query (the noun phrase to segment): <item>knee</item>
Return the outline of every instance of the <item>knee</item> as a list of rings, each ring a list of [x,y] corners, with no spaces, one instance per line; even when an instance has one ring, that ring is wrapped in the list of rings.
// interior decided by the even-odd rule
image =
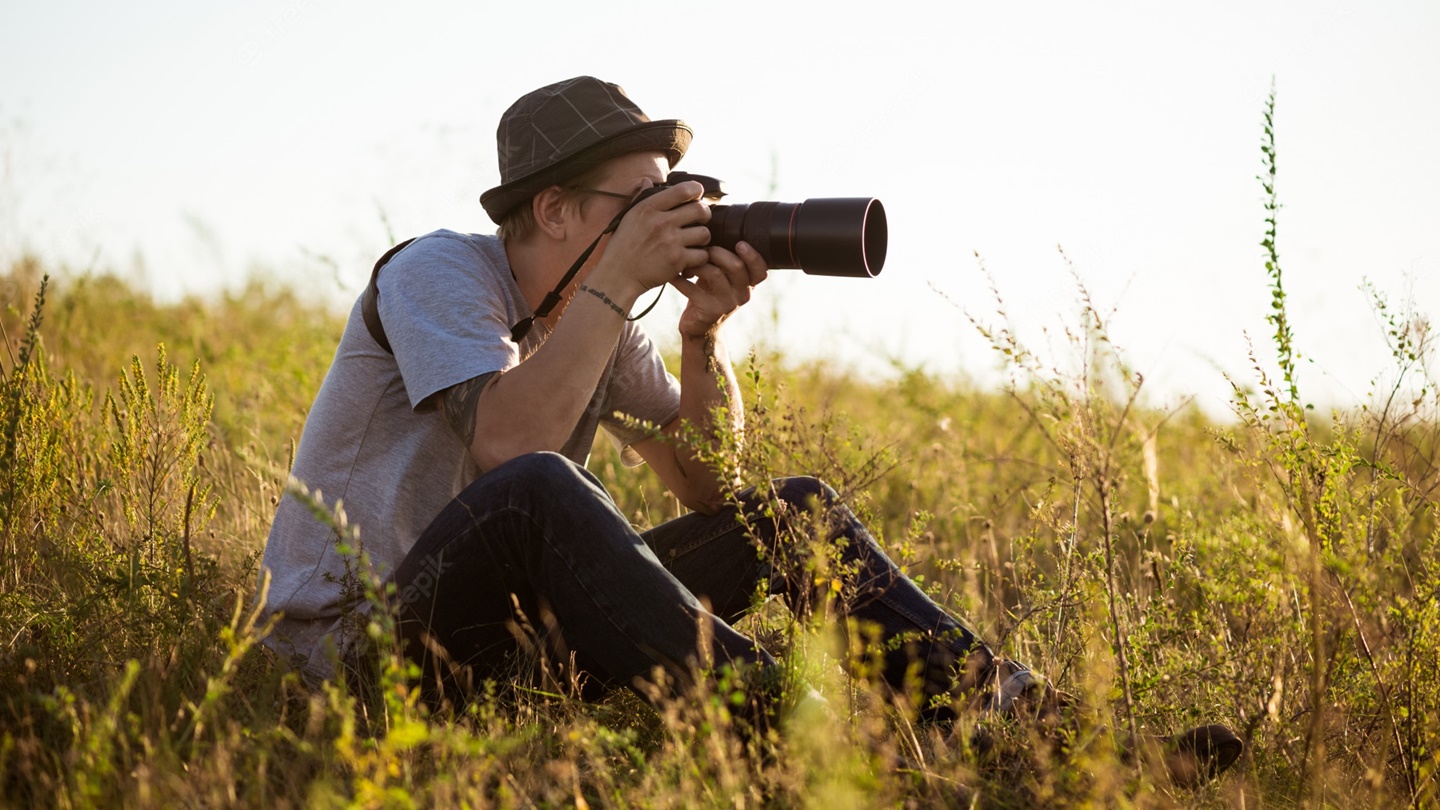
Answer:
[[[788,511],[806,512],[816,509],[827,511],[840,502],[839,495],[828,484],[817,478],[808,475],[776,479],[771,483],[775,497],[789,507]]]
[[[772,479],[769,496],[776,509],[771,530],[782,540],[795,540],[794,530],[805,536],[817,531],[832,534],[840,530],[849,514],[837,492],[819,478],[807,476]]]
[[[553,452],[544,451],[521,455],[502,464],[481,477],[476,483],[494,487],[501,487],[511,493],[520,493],[565,499],[572,499],[582,492],[588,492],[599,488],[598,482],[582,467],[563,455]]]
[[[516,477],[537,476],[552,476],[580,469],[578,465],[567,457],[553,451],[539,451],[524,454],[511,459],[494,468],[490,473],[496,475],[507,475]]]

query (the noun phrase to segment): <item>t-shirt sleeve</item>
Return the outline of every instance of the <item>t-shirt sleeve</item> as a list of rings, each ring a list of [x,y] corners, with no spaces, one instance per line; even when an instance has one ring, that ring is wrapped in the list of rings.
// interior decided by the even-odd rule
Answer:
[[[411,408],[416,410],[430,396],[466,380],[490,372],[505,370],[519,363],[519,348],[510,338],[512,315],[501,275],[492,258],[463,239],[436,233],[422,238],[397,254],[380,273],[378,311],[397,363]]]
[[[621,453],[623,464],[636,466],[644,462],[631,445],[651,435],[643,427],[627,425],[622,414],[660,427],[679,416],[680,393],[679,382],[666,369],[658,351],[643,330],[633,323],[627,323],[600,417],[601,423]]]

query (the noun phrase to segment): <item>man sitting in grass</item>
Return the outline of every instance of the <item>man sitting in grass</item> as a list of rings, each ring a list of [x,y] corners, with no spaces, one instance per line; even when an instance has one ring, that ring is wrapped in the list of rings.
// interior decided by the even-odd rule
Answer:
[[[733,628],[760,588],[802,613],[819,599],[807,561],[816,545],[834,549],[833,568],[844,580],[835,610],[857,626],[878,630],[880,675],[896,694],[911,697],[923,719],[943,723],[969,705],[1007,712],[1024,703],[1056,708],[1056,692],[1021,664],[1000,659],[961,622],[941,609],[897,568],[831,489],[814,478],[787,478],[727,500],[726,484],[683,437],[742,434],[744,409],[722,335],[723,324],[767,277],[766,261],[750,246],[710,247],[700,184],[681,182],[627,206],[644,190],[663,185],[693,134],[681,120],[652,121],[615,85],[581,76],[527,93],[505,112],[498,130],[500,185],[482,194],[481,205],[500,227],[496,237],[437,230],[392,252],[368,295],[356,304],[298,446],[293,475],[362,529],[363,550],[379,575],[393,582],[405,654],[421,666],[423,693],[432,705],[458,704],[485,682],[508,683],[528,656],[515,627],[532,627],[547,660],[587,697],[648,681],[673,694],[705,674],[730,670],[752,687],[748,721],[761,726],[783,702],[772,654]],[[365,644],[341,617],[358,609],[334,529],[291,493],[279,505],[262,563],[271,576],[266,610],[283,614],[269,643],[314,679],[332,677],[336,661],[362,660]],[[604,427],[628,465],[647,463],[691,513],[638,534],[585,465],[597,427]],[[681,353],[679,381],[667,372],[653,344],[627,314],[641,294],[668,283],[688,299],[677,323]],[[1177,739],[1195,770],[1219,771],[1235,760],[1239,740],[1212,727]],[[593,246],[576,273],[566,272]]]

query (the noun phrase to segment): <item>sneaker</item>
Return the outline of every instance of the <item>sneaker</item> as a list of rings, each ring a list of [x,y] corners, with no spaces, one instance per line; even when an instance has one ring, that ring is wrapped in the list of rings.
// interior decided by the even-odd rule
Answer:
[[[1016,718],[1040,733],[1038,739],[1045,741],[1057,751],[1067,747],[1069,739],[1078,728],[1082,714],[1080,701],[1053,686],[1046,678],[1035,673],[1023,664],[1012,659],[996,657],[977,685],[968,706],[975,714]],[[977,725],[955,725],[946,741],[952,746],[959,743],[958,735],[965,729],[969,731],[968,746],[982,755],[992,750],[994,741],[987,723],[982,719]]]
[[[793,702],[784,713],[782,728],[797,725],[808,727],[834,722],[837,718],[828,699],[812,686],[803,686]]]
[[[1058,689],[1024,665],[1011,659],[997,658],[987,684],[977,695],[976,708],[1005,716],[1012,716],[1030,721],[1057,745],[1063,747],[1062,727],[1074,728],[1084,710],[1076,698]],[[1166,737],[1154,736],[1147,738],[1141,752],[1147,761],[1162,765],[1174,785],[1192,788],[1217,777],[1235,764],[1243,753],[1244,744],[1232,730],[1222,724],[1209,724]],[[975,729],[970,744],[982,751],[989,747],[982,726]],[[1133,755],[1134,746],[1127,746],[1127,758]]]
[[[1013,716],[1037,722],[1043,726],[1052,729],[1059,725],[1067,714],[1074,714],[1080,703],[1072,696],[1055,688],[1046,678],[1035,673],[1022,663],[1009,658],[996,658],[987,684],[977,692],[976,708],[1002,716]]]
[[[1235,764],[1243,753],[1244,745],[1238,736],[1229,728],[1219,723],[1197,727],[1168,737],[1148,737],[1141,754],[1149,762],[1163,765],[1171,780],[1176,786],[1192,788],[1217,777]]]

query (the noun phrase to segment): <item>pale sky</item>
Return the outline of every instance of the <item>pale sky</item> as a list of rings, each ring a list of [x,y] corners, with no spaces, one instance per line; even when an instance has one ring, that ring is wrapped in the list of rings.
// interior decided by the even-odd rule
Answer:
[[[235,286],[257,267],[343,304],[355,299],[375,258],[397,239],[439,228],[493,232],[476,198],[498,180],[493,133],[501,112],[523,92],[582,73],[619,83],[653,118],[684,118],[697,134],[683,168],[726,178],[734,201],[876,195],[890,215],[890,257],[877,280],[825,279],[777,270],[732,327],[737,351],[762,338],[798,357],[822,356],[871,373],[899,364],[993,381],[996,361],[960,308],[992,321],[995,310],[975,253],[993,275],[1020,334],[1041,348],[1078,317],[1075,288],[1058,244],[1111,320],[1112,335],[1161,405],[1194,393],[1207,411],[1226,413],[1226,372],[1250,383],[1245,334],[1269,357],[1260,152],[1262,107],[1274,76],[1278,92],[1280,248],[1303,365],[1301,385],[1318,403],[1356,404],[1389,366],[1380,330],[1360,284],[1365,281],[1440,316],[1440,2],[1000,3],[837,2],[389,3],[294,0],[117,3],[0,1],[0,262],[28,250],[60,263],[136,274],[162,298]],[[659,341],[669,340],[682,297],[672,291],[644,324]]]

